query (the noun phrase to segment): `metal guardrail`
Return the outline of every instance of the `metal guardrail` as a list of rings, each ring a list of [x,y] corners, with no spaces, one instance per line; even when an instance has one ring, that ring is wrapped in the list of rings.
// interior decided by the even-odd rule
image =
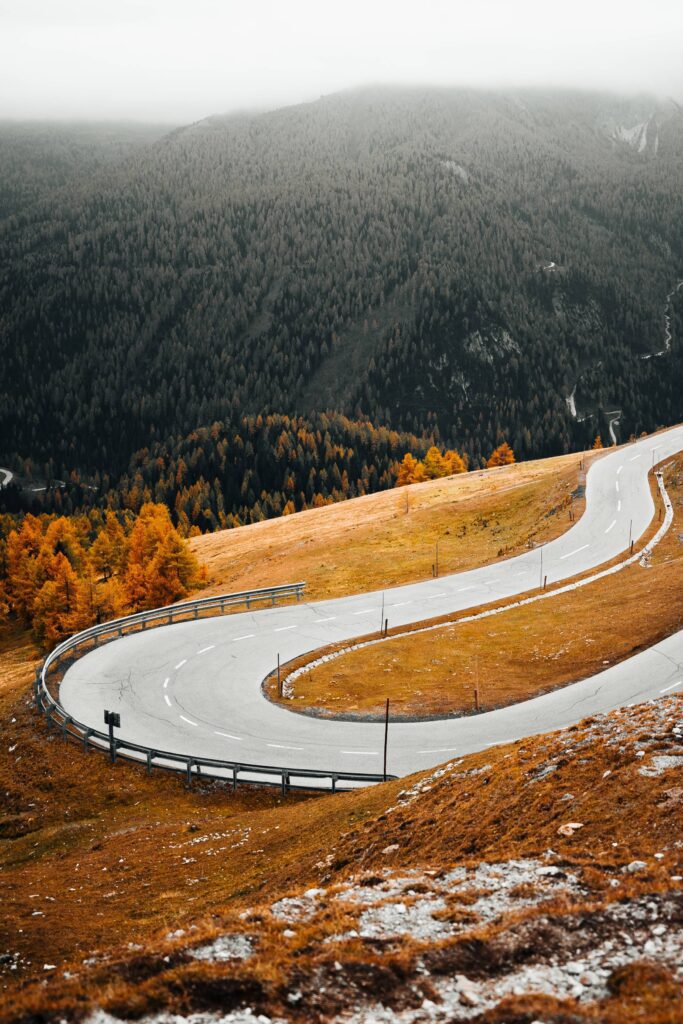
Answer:
[[[94,749],[110,753],[114,762],[118,757],[146,765],[147,773],[151,775],[152,767],[185,772],[188,786],[194,777],[231,781],[235,791],[238,781],[250,784],[280,786],[283,795],[295,788],[328,789],[312,785],[313,780],[329,783],[329,791],[336,792],[343,783],[371,784],[397,778],[396,776],[361,772],[324,771],[312,769],[297,769],[204,758],[151,748],[116,737],[84,725],[69,715],[49,690],[48,677],[50,670],[82,648],[94,649],[101,643],[155,626],[198,619],[202,613],[219,614],[236,605],[245,605],[248,610],[254,603],[269,601],[273,607],[279,598],[295,597],[300,602],[306,584],[304,582],[188,601],[127,616],[89,628],[65,640],[50,653],[37,673],[34,686],[37,707],[45,714],[49,727],[57,726],[65,740],[71,739],[82,744],[85,751]]]

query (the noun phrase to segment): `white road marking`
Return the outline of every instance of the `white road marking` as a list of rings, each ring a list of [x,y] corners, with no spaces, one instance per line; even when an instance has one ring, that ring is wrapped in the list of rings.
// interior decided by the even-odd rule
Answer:
[[[619,492],[619,483],[618,479],[615,483],[616,491],[618,494]]]
[[[297,626],[295,625],[291,625],[289,626],[279,627],[274,630],[274,632],[278,632],[285,631],[297,628]]]
[[[358,756],[379,756],[379,752],[366,751],[348,750],[342,750],[341,753],[344,754]]]
[[[586,544],[581,547],[560,557],[561,559],[565,559],[574,555],[589,547],[589,544]]]
[[[446,596],[446,592],[442,592],[435,594],[426,596],[420,600],[427,601],[439,598],[439,597]]]
[[[356,615],[367,614],[371,613],[375,610],[373,609],[366,609],[358,611],[357,611],[352,614]]]
[[[527,569],[526,569],[514,574],[517,576],[519,576],[527,574],[529,570]]]
[[[234,638],[233,638],[232,642],[236,642],[245,639],[254,637],[254,634],[247,634]]]
[[[199,656],[200,655],[210,650],[215,648],[215,645],[208,645],[197,652]]]
[[[639,453],[632,457],[631,457],[629,461],[635,461],[640,458],[642,453]]]
[[[621,512],[621,500],[618,501],[617,510],[619,512]]]
[[[289,746],[273,743],[268,743],[267,746],[273,748],[283,749],[287,750],[300,751],[305,748],[299,747]]]
[[[616,524],[616,519],[612,521],[612,523],[606,528],[605,533],[605,534],[609,533]]]
[[[172,706],[172,703],[170,699],[166,693],[164,696],[164,698],[166,703],[169,707]]]
[[[322,623],[332,621],[337,618],[335,617],[337,616],[331,616],[333,617],[322,618],[315,621],[318,623]]]
[[[391,607],[395,608],[402,607],[408,605],[412,603],[412,601],[404,601],[406,602],[397,603],[390,606]]]
[[[170,681],[170,678],[168,677],[164,680],[163,687],[166,688],[167,688]]]
[[[458,749],[454,747],[452,748],[432,748],[423,750],[419,750],[418,753],[431,753],[452,752]]]
[[[474,586],[468,586],[459,589],[455,592],[460,593],[473,589],[474,589]]]
[[[186,663],[187,659],[183,659],[175,666],[175,670],[178,670]]]
[[[225,738],[229,738],[233,740],[242,741],[241,738],[235,735],[222,732],[218,731],[214,731],[214,734]]]
[[[664,693],[683,685],[683,680],[679,680],[661,690],[660,689],[660,693]]]
[[[491,585],[500,582],[500,578],[494,578],[496,579],[491,579],[483,581],[484,585]]]
[[[185,716],[183,715],[178,716],[187,723],[193,726],[197,727],[197,723],[191,720]]]
[[[617,471],[617,475],[619,475],[622,471],[624,467],[622,465],[618,467]]]

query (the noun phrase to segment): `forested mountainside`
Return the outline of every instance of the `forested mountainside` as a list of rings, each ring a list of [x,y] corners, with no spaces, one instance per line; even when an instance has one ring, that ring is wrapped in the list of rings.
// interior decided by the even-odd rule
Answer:
[[[128,123],[69,123],[0,121],[0,217],[5,218],[42,197],[49,191],[74,184],[97,171],[123,161],[138,148],[146,146],[169,132],[169,126]]]
[[[0,312],[1,332],[0,457],[50,461],[59,477],[75,469],[117,477],[126,471],[132,452],[219,422],[236,426],[243,415],[293,415],[331,411],[455,446],[475,463],[506,436],[520,457],[557,453],[592,440],[609,410],[622,409],[622,436],[683,417],[682,289],[670,299],[672,343],[665,349],[666,298],[683,272],[683,116],[676,104],[569,93],[381,89],[336,94],[313,103],[253,116],[212,117],[157,140],[15,208],[0,220]],[[573,392],[578,418],[566,401]]]
[[[266,416],[244,416],[233,427],[220,423],[193,431],[189,436],[158,442],[133,454],[127,469],[119,478],[95,475],[93,484],[87,485],[74,474],[60,486],[34,489],[31,464],[0,493],[0,511],[68,514],[103,507],[116,511],[139,512],[143,504],[153,501],[170,507],[174,522],[186,536],[194,529],[202,532],[249,523],[391,488],[394,484],[400,458],[407,452],[423,457],[429,442],[412,435],[388,430],[335,415],[320,414],[306,417]],[[0,576],[2,567],[2,532],[0,528]]]

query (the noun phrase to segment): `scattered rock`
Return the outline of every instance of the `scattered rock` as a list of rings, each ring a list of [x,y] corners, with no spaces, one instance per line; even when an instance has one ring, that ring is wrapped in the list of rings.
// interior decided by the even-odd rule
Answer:
[[[584,827],[583,823],[573,822],[569,822],[558,827],[557,831],[561,836],[570,837],[574,834],[574,832]]]

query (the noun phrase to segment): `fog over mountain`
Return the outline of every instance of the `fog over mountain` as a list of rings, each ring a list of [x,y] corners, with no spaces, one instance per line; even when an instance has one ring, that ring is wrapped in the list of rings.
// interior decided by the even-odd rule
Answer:
[[[180,124],[212,113],[306,101],[337,90],[368,83],[463,85],[486,88],[552,86],[653,93],[683,101],[683,6],[675,0],[651,0],[646,9],[636,0],[580,0],[570,5],[547,4],[541,0],[481,0],[476,5],[456,0],[426,0],[418,6],[404,0],[323,4],[310,0],[261,0],[253,5],[226,0],[64,0],[23,0],[20,4],[0,1],[0,117],[164,120]]]

